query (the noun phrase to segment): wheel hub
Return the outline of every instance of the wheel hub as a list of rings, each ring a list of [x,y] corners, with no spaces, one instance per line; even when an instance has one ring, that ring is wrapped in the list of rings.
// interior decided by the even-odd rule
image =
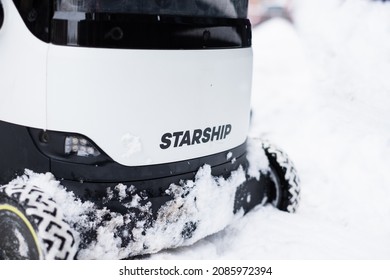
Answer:
[[[0,204],[0,259],[16,260],[25,259],[40,259],[40,254],[37,237],[31,224],[21,211],[12,205],[6,204]]]

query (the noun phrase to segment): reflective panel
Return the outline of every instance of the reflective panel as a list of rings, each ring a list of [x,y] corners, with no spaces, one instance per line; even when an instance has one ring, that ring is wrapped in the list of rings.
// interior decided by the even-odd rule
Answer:
[[[55,0],[55,10],[57,11],[95,13],[116,13],[139,14],[150,14],[173,15],[187,16],[210,17],[239,18],[246,18],[247,14],[248,0]]]

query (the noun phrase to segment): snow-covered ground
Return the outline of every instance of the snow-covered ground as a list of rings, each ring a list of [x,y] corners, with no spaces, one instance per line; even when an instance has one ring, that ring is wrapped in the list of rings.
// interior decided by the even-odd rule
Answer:
[[[195,198],[186,203],[182,201],[186,190],[195,190],[197,204],[210,205],[220,198],[229,203],[213,206],[214,212],[200,213],[202,217],[209,215],[207,229],[224,230],[192,244],[177,240],[176,245],[193,244],[189,246],[162,251],[147,257],[154,260],[167,259],[379,259],[390,259],[390,177],[388,173],[390,166],[390,83],[390,2],[362,0],[294,0],[295,25],[281,19],[273,19],[255,28],[253,36],[254,61],[253,112],[251,136],[265,138],[283,148],[294,161],[301,177],[302,198],[300,208],[296,214],[281,212],[270,206],[258,207],[242,218],[233,217],[223,206],[233,204],[234,189],[225,187],[239,186],[244,178],[244,171],[239,169],[229,180],[213,179],[207,166],[201,169],[196,182],[187,182],[169,189],[176,199],[161,209],[162,221],[179,221],[186,225],[186,216],[193,215],[195,222],[200,211],[192,211]],[[96,208],[88,203],[82,204],[69,194],[58,188],[58,183],[49,175],[30,173],[14,181],[13,184],[47,185],[48,193],[58,201],[72,201],[64,211],[72,222],[93,227],[102,223],[106,225],[97,230],[98,244],[81,252],[79,258],[112,258],[121,257],[144,250],[143,243],[139,249],[131,246],[122,251],[117,245],[121,241],[113,238],[114,230],[134,222],[131,216],[116,215],[103,210],[93,215],[88,215]],[[143,232],[143,224],[137,224],[133,236],[146,242],[151,252],[163,248],[172,241],[161,238],[153,231]],[[133,194],[134,189],[119,185],[108,193],[108,199],[115,194],[119,200],[128,194]],[[151,205],[138,203],[144,198],[137,196],[127,207],[135,207],[148,217]],[[183,227],[169,228],[164,222],[160,227],[174,236],[182,234]],[[176,211],[178,207],[185,210],[184,218]],[[105,223],[107,215],[112,215],[110,222]],[[263,170],[265,166],[258,166],[256,171]],[[224,229],[225,224],[232,221],[230,225]]]
[[[154,259],[390,259],[390,64],[390,2],[359,0],[295,0],[295,26],[280,19],[272,20],[255,28],[253,42],[254,56],[253,119],[251,135],[265,137],[283,148],[293,159],[300,173],[302,184],[302,195],[301,206],[297,214],[289,214],[278,211],[271,207],[259,207],[221,232],[200,241],[189,247],[164,251],[150,257]]]

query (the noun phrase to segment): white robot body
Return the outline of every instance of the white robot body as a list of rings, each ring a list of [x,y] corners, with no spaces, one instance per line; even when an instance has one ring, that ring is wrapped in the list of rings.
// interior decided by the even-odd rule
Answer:
[[[252,48],[196,49],[132,49],[98,48],[63,46],[45,42],[35,37],[28,29],[12,1],[2,1],[5,13],[3,26],[0,31],[0,99],[0,120],[32,128],[81,134],[89,138],[113,160],[125,166],[141,166],[173,162],[212,155],[242,145],[246,140],[249,122],[252,62]],[[60,17],[63,12],[57,11],[53,18]]]

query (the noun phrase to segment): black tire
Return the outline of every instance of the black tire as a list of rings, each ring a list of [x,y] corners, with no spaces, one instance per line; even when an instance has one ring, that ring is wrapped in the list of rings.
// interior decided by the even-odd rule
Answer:
[[[78,249],[78,245],[75,239],[75,235],[69,224],[64,221],[62,213],[54,200],[49,197],[41,188],[27,184],[10,184],[0,188],[0,259],[74,259]]]
[[[270,173],[272,180],[274,183],[274,187],[268,190],[268,202],[272,203],[278,209],[291,213],[295,213],[298,208],[300,201],[300,179],[293,163],[285,152],[273,145],[267,142],[263,142],[262,146],[269,161],[270,167]]]

